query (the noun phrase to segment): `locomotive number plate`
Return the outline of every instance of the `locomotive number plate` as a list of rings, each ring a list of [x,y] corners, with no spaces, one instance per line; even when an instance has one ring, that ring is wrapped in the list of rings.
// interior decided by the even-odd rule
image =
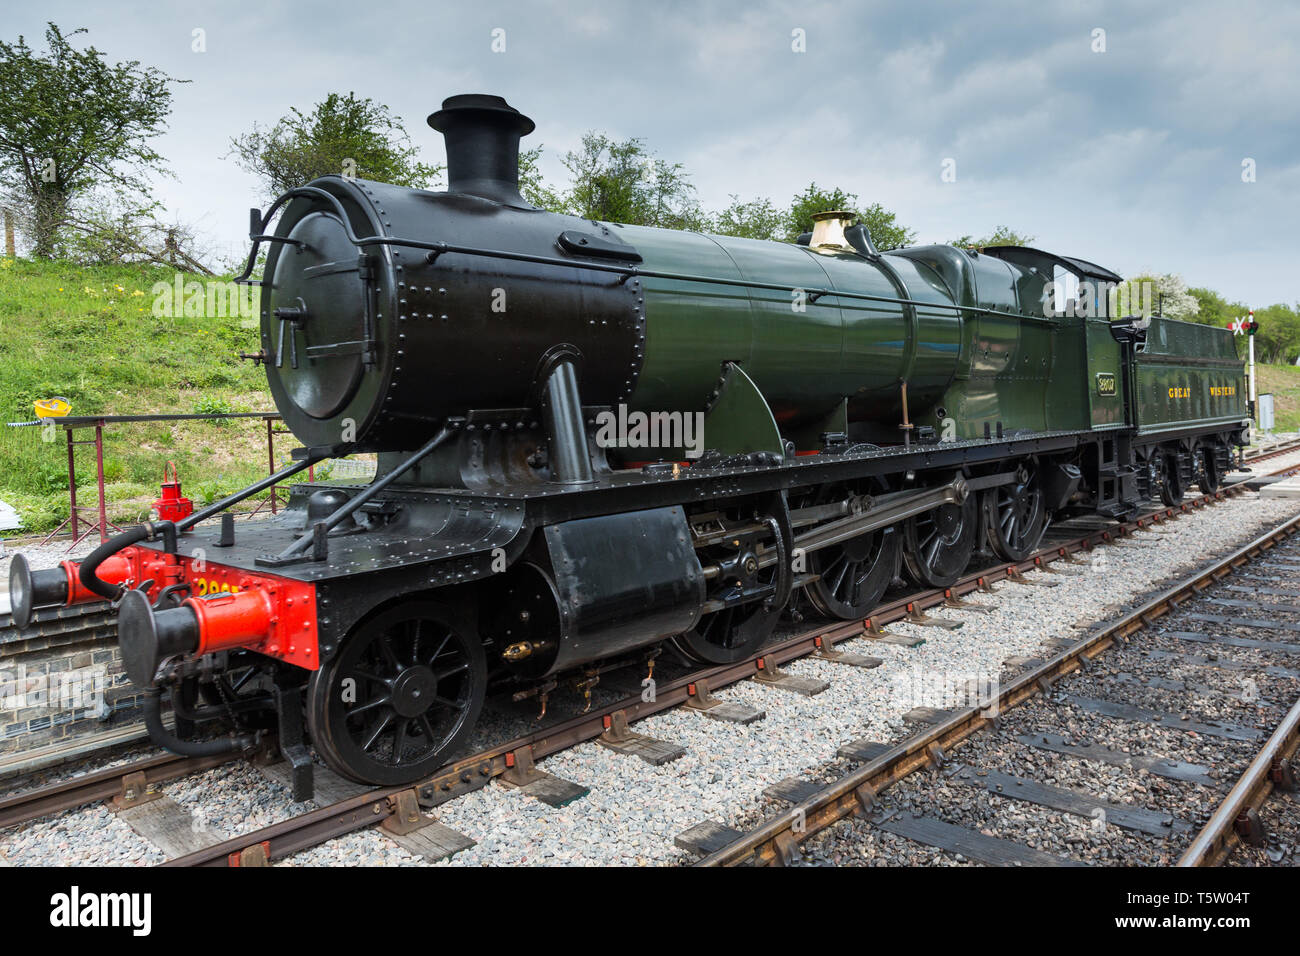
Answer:
[[[1117,383],[1116,376],[1112,373],[1103,372],[1096,375],[1096,380],[1097,394],[1101,396],[1113,396],[1117,394]]]

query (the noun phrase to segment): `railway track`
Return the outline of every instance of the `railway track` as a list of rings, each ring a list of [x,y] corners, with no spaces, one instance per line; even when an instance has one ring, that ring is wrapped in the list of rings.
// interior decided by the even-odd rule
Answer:
[[[0,599],[0,661],[20,655],[31,649],[45,646],[45,642],[93,648],[113,645],[115,637],[104,603],[98,602],[64,608],[41,609],[35,612],[34,627],[21,633],[12,625],[10,612]],[[0,778],[13,778],[72,759],[83,760],[93,759],[98,754],[107,755],[137,744],[146,737],[142,720],[121,724],[102,734],[83,734],[71,739],[66,747],[44,747],[26,761],[21,754],[12,754],[0,761]],[[1300,450],[1300,438],[1246,451],[1244,459],[1254,465]],[[1049,540],[1061,537],[1059,530],[1053,527],[1049,532]],[[1078,536],[1066,532],[1065,541]]]
[[[534,763],[592,738],[637,739],[626,727],[646,717],[679,706],[708,706],[711,691],[763,674],[779,674],[781,665],[808,655],[833,656],[835,643],[877,631],[893,621],[923,620],[927,609],[960,606],[965,595],[991,590],[998,581],[1018,581],[1056,561],[1078,561],[1077,554],[1111,544],[1242,491],[1245,481],[1223,487],[1216,495],[1189,499],[1178,507],[1153,510],[1124,523],[1089,528],[1064,540],[1057,539],[1023,562],[990,566],[966,576],[949,588],[917,592],[881,605],[864,621],[822,623],[790,637],[748,659],[733,664],[686,673],[658,685],[653,701],[632,695],[473,754],[413,787],[364,788],[339,780],[328,781],[321,796],[337,795],[322,807],[241,836],[172,854],[166,865],[248,865],[274,861],[354,830],[378,824],[400,839],[429,826],[426,811],[501,779],[527,786],[548,777],[534,769]],[[88,803],[113,799],[116,806],[144,805],[157,797],[161,784],[238,758],[203,758],[159,757],[104,771],[0,800],[0,826],[10,826]]]
[[[1283,812],[1294,820],[1300,813],[1300,804],[1294,799],[1300,785],[1295,770],[1295,754],[1300,741],[1300,699],[1298,699],[1265,743],[1179,860],[1178,867],[1220,866],[1229,861],[1235,851],[1244,844],[1263,846],[1269,836],[1262,812],[1266,804],[1281,791],[1291,797],[1290,805]]]
[[[1030,667],[977,704],[934,715],[934,724],[865,760],[857,768],[799,798],[790,809],[712,850],[698,865],[792,864],[801,860],[800,846],[834,827],[856,827],[840,844],[882,833],[955,858],[995,865],[1066,865],[1079,861],[982,829],[952,823],[940,809],[932,815],[913,815],[918,806],[941,807],[940,790],[968,787],[1002,800],[1045,808],[1065,817],[1115,827],[1157,841],[1190,841],[1179,865],[1217,865],[1242,841],[1264,839],[1257,811],[1274,784],[1293,784],[1289,759],[1296,749],[1300,701],[1271,701],[1277,710],[1292,704],[1271,736],[1252,725],[1186,714],[1205,699],[1193,692],[1193,702],[1169,714],[1127,704],[1116,692],[1122,681],[1093,676],[1108,657],[1137,651],[1136,639],[1168,635],[1191,646],[1185,653],[1156,649],[1170,661],[1202,655],[1207,666],[1234,670],[1249,689],[1269,676],[1283,676],[1293,698],[1300,689],[1300,671],[1233,659],[1233,649],[1300,654],[1300,644],[1229,635],[1220,637],[1169,628],[1214,626],[1230,631],[1268,626],[1300,634],[1300,622],[1246,618],[1246,613],[1300,614],[1300,606],[1281,604],[1269,597],[1300,596],[1300,588],[1224,584],[1253,562],[1266,557],[1283,566],[1283,581],[1300,586],[1300,516],[1296,516],[1068,647]],[[1176,753],[1147,752],[1101,746],[1078,731],[1050,732],[1073,724],[1081,711],[1109,720],[1155,725],[1171,734],[1235,743],[1243,774],[1199,833],[1176,815],[1139,804],[1126,804],[1006,771],[1007,764],[1036,766],[1022,755],[1002,761],[1009,746],[1038,749],[1191,786],[1217,787],[1214,770]],[[905,783],[912,789],[898,801],[886,792]],[[1156,677],[1151,683],[1167,688],[1187,683]],[[1253,758],[1240,753],[1268,737]],[[1229,617],[1205,613],[1206,609],[1235,612]],[[1215,595],[1254,594],[1253,600]],[[1021,718],[1033,706],[1038,712]]]

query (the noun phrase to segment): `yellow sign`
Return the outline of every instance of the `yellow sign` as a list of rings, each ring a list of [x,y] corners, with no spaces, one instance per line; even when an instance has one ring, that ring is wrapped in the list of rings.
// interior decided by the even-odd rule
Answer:
[[[1096,375],[1097,392],[1099,396],[1113,396],[1117,394],[1117,382],[1116,377],[1113,373],[1103,372]]]
[[[1171,387],[1168,391],[1169,398],[1190,398],[1190,387]]]

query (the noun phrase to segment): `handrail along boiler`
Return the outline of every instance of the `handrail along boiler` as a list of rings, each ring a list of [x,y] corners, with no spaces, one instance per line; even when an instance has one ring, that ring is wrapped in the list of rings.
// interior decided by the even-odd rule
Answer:
[[[275,403],[302,446],[290,468],[181,521],[146,524],[113,538],[82,562],[34,572],[20,554],[10,570],[13,604],[20,623],[36,608],[104,599],[120,602],[117,633],[129,679],[147,692],[146,718],[156,741],[182,753],[244,748],[274,727],[301,796],[311,791],[309,744],[338,772],[378,785],[411,782],[434,771],[467,742],[488,690],[501,686],[545,696],[562,675],[593,682],[609,664],[646,664],[666,647],[700,662],[736,662],[765,646],[783,609],[805,598],[823,615],[865,617],[898,574],[930,587],[953,582],[977,552],[1017,561],[1033,551],[1052,518],[1091,512],[1119,519],[1151,495],[1176,502],[1190,483],[1214,490],[1248,432],[1241,364],[1228,331],[1165,319],[1109,318],[1103,309],[1043,309],[1056,282],[1117,283],[1119,276],[1086,261],[1017,246],[966,250],[936,244],[878,253],[865,228],[830,210],[795,244],[588,221],[533,208],[518,192],[518,143],[535,125],[498,96],[451,96],[428,122],[446,138],[450,187],[439,193],[329,175],[285,194],[264,214],[253,210],[248,276],[265,246],[259,353]],[[358,452],[378,453],[376,479],[295,485],[284,514],[235,529],[228,506],[323,459]],[[600,429],[636,419],[662,424],[702,415],[701,448],[669,429],[654,448],[630,436],[612,447]],[[170,732],[158,716],[165,693],[178,719]],[[203,732],[217,721],[234,730],[216,738]]]

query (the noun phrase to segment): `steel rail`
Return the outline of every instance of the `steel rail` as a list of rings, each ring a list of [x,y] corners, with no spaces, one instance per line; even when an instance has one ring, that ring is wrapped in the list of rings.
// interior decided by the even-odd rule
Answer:
[[[740,662],[695,672],[659,689],[654,704],[633,696],[556,726],[524,736],[455,763],[417,786],[424,789],[427,797],[435,792],[453,797],[465,792],[469,781],[485,783],[508,770],[508,757],[527,747],[538,760],[600,735],[613,712],[623,710],[630,723],[686,702],[695,684],[706,682],[713,691],[758,674],[759,663],[779,666],[862,634],[864,630],[902,620],[915,611],[942,606],[953,598],[993,589],[993,585],[1060,558],[1091,549],[1242,491],[1249,478],[1224,486],[1218,492],[1149,513],[1039,550],[1021,563],[995,565],[964,576],[948,588],[919,591],[877,607],[862,621],[839,622],[805,631]],[[0,800],[0,828],[112,798],[122,791],[126,775],[145,771],[149,783],[162,783],[239,759],[239,754],[192,759],[167,753]],[[324,809],[338,810],[303,825],[327,834],[301,845],[288,820],[277,826],[274,859],[388,817],[392,809],[373,810],[365,820],[351,820],[351,801]],[[388,807],[388,798],[410,786],[371,791],[358,806],[379,802]],[[188,865],[223,863],[201,851],[173,862]],[[237,837],[225,843],[237,846],[230,853],[251,845],[245,837]]]
[[[1242,840],[1236,830],[1237,821],[1251,810],[1259,810],[1273,790],[1273,771],[1279,761],[1291,758],[1300,744],[1300,698],[1288,713],[1182,856],[1176,865],[1180,867],[1220,866]]]
[[[146,786],[159,784],[219,766],[238,758],[238,753],[201,757],[188,757],[172,754],[161,754],[0,799],[0,828],[12,826],[95,802],[105,801],[123,793],[128,786],[127,777],[143,773]]]
[[[472,783],[482,785],[509,769],[510,758],[525,747],[538,760],[600,735],[613,712],[624,710],[630,723],[676,706],[691,698],[695,685],[705,681],[713,691],[756,675],[760,661],[778,666],[861,634],[865,628],[878,627],[976,591],[992,590],[993,584],[1101,544],[1240,492],[1250,477],[1221,487],[1213,496],[1206,495],[1044,548],[1018,564],[997,565],[965,576],[948,588],[919,591],[876,608],[862,621],[841,622],[805,631],[739,663],[698,671],[661,688],[652,704],[634,696],[537,733],[521,737],[458,762],[418,785],[428,805],[437,794],[458,797]],[[239,759],[239,754],[197,758],[165,754],[0,799],[0,829],[117,796],[124,790],[126,776],[143,772],[148,784],[163,783]],[[386,818],[393,812],[392,797],[409,787],[381,789],[274,826],[273,860]],[[204,851],[171,861],[171,865],[219,865],[229,860]],[[232,854],[255,842],[245,835],[218,844]],[[1268,451],[1251,460],[1258,461],[1288,453],[1290,447]],[[354,812],[364,806],[370,815],[359,819]]]
[[[1094,546],[1105,543],[1240,491],[1245,483],[1237,482],[1212,495],[1190,500],[1175,508],[1166,508],[1044,548],[1020,563],[995,565],[964,576],[948,588],[919,591],[877,607],[862,621],[837,622],[805,631],[738,663],[696,672],[658,689],[659,707],[634,697],[600,708],[592,714],[514,740],[456,763],[424,783],[436,785],[440,792],[462,792],[464,772],[476,774],[484,760],[492,763],[489,779],[507,770],[506,755],[529,746],[536,760],[595,737],[604,731],[603,719],[619,709],[625,711],[630,723],[684,702],[691,696],[691,686],[705,680],[714,690],[756,675],[760,658],[777,666],[818,651],[820,647],[861,635],[865,627],[877,627],[906,618],[911,612],[943,605],[955,597],[992,589],[993,584],[1073,553],[1091,551]],[[192,759],[166,753],[0,800],[0,829],[112,797],[121,792],[123,779],[131,773],[145,772],[150,783],[168,781],[240,758],[238,754]],[[381,797],[388,791],[373,791]]]
[[[686,703],[703,683],[712,691],[749,679],[757,674],[820,651],[926,609],[944,605],[956,597],[993,588],[994,583],[1017,580],[1025,572],[1042,568],[1045,563],[1124,538],[1138,531],[1243,492],[1245,481],[1223,487],[1211,495],[1205,495],[1046,547],[1020,562],[998,564],[967,575],[947,588],[918,591],[875,608],[867,618],[826,624],[801,632],[736,663],[703,669],[657,687],[654,701],[631,696],[466,757],[418,783],[377,789],[165,862],[164,866],[235,866],[244,851],[262,844],[268,863],[361,828],[380,824],[397,812],[398,796],[412,789],[420,806],[430,808],[482,787],[508,771],[519,758],[539,760],[599,736],[611,724],[614,714],[622,710],[629,724]],[[917,758],[922,765],[930,757],[923,752]]]
[[[752,861],[766,864],[790,862],[796,845],[845,817],[870,810],[882,790],[921,768],[943,762],[947,751],[973,734],[995,723],[1004,711],[1048,689],[1059,679],[1081,667],[1083,658],[1093,659],[1118,641],[1147,626],[1201,592],[1205,585],[1228,575],[1255,556],[1300,530],[1300,515],[1296,515],[1210,566],[1197,571],[1128,614],[1022,674],[982,706],[961,708],[933,728],[899,742],[884,753],[796,805],[788,812],[768,821],[697,862],[697,866],[736,866]]]
[[[1213,496],[1204,496],[1101,529],[1097,529],[1043,549],[1020,563],[997,565],[966,575],[948,588],[919,591],[879,606],[865,620],[833,623],[801,633],[736,664],[710,668],[690,674],[660,688],[654,704],[633,696],[534,734],[527,735],[459,761],[420,784],[428,799],[434,792],[455,797],[466,790],[466,776],[484,783],[508,770],[508,757],[526,747],[537,760],[598,736],[605,729],[605,719],[621,709],[631,722],[679,705],[691,697],[693,686],[704,681],[714,690],[754,676],[762,666],[781,665],[861,634],[864,629],[905,619],[912,612],[944,605],[955,597],[991,589],[994,584],[1056,560],[1104,544],[1241,491],[1247,479],[1223,487]],[[0,800],[0,829],[95,802],[108,800],[122,792],[127,775],[143,772],[149,784],[162,783],[239,759],[238,754],[194,759],[166,753]],[[330,816],[334,829],[320,840],[375,822],[392,811],[371,811],[371,816],[343,830],[350,807],[340,803]],[[369,792],[361,805],[381,801],[409,786]],[[297,847],[296,840],[278,840],[276,846]],[[241,837],[228,842],[246,847],[249,843]]]

